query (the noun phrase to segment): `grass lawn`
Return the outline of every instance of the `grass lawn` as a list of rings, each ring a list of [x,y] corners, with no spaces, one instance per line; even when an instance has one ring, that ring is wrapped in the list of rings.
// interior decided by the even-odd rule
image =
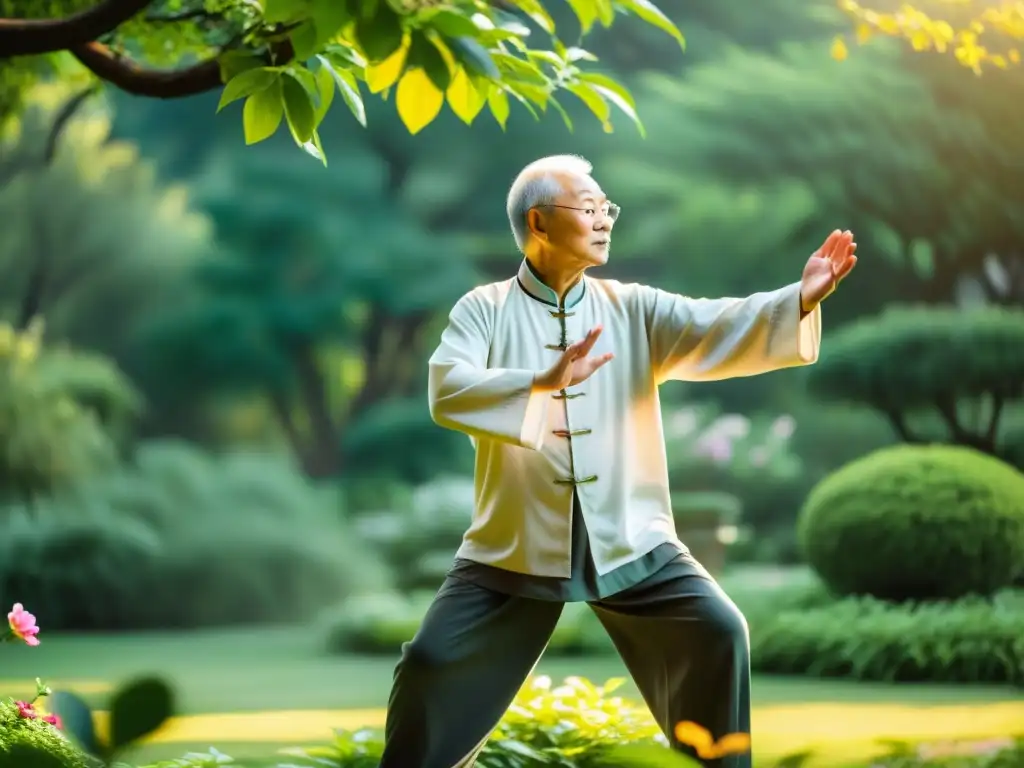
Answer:
[[[181,716],[143,749],[142,759],[176,756],[193,749],[206,750],[211,744],[235,756],[269,752],[285,744],[311,743],[329,738],[333,728],[381,724],[395,659],[387,657],[331,657],[322,652],[315,637],[295,628],[75,637],[46,634],[40,648],[7,647],[0,673],[0,695],[28,695],[34,677],[77,691],[101,707],[112,684],[142,673],[159,673],[175,683]],[[1024,701],[1019,690],[998,687],[886,685],[803,679],[755,678],[754,685],[754,732],[757,755],[766,757],[816,745],[827,746],[834,766],[877,752],[874,741],[882,737],[936,739],[956,736],[983,737],[1024,731]],[[615,658],[544,659],[538,671],[556,678],[576,674],[598,681],[626,675],[621,663]],[[639,697],[631,684],[625,690],[626,696]]]

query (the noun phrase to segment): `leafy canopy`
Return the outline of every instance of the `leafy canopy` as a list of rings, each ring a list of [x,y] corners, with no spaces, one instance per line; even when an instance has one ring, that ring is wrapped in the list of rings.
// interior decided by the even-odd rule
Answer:
[[[633,15],[685,44],[679,29],[649,0],[570,0],[578,23],[575,45],[566,44],[543,0],[141,0],[105,0],[95,5],[76,0],[31,4],[0,0],[0,49],[18,58],[15,70],[64,72],[68,53],[94,75],[132,94],[161,98],[174,98],[222,88],[221,108],[240,100],[246,143],[268,140],[285,124],[296,143],[313,156],[325,160],[318,129],[338,96],[359,123],[366,126],[365,92],[386,99],[394,94],[395,107],[407,129],[415,135],[437,118],[445,104],[468,125],[486,108],[504,129],[514,101],[538,118],[550,109],[559,113],[571,129],[571,122],[558,98],[567,92],[587,106],[609,132],[612,106],[623,112],[643,131],[631,93],[614,79],[589,69],[597,58],[578,44],[596,26],[610,27],[617,15]],[[26,5],[32,19],[1,17],[24,15]],[[12,95],[2,94],[9,107]]]
[[[926,0],[916,4],[901,3],[898,8],[878,7],[896,5],[890,0],[870,0],[867,7],[853,0],[839,0],[839,6],[856,25],[855,40],[860,45],[874,37],[883,36],[905,40],[916,51],[930,51],[942,54],[952,53],[960,64],[980,75],[983,65],[1004,69],[1021,62],[1020,42],[1024,41],[1024,2],[1017,0]],[[846,37],[839,35],[832,44],[832,56],[841,61],[849,55]]]

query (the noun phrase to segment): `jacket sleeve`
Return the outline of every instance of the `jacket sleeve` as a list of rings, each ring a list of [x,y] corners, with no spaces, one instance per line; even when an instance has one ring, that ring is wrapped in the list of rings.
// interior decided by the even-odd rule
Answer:
[[[755,375],[785,368],[812,364],[818,360],[821,332],[821,311],[819,306],[803,317],[800,304],[800,284],[796,283],[774,291],[754,294],[746,298],[695,299],[652,288],[644,288],[641,293],[656,380],[708,381]]]
[[[533,390],[535,372],[527,369],[488,368],[487,363],[491,337],[491,319],[485,299],[471,292],[460,299],[451,312],[437,348],[429,360],[428,393],[431,417],[439,426],[462,432],[475,439],[491,439],[539,451],[544,441],[550,394]]]

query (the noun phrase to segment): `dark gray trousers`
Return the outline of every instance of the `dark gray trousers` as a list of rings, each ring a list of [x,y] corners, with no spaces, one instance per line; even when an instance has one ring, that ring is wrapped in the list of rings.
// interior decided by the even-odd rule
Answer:
[[[461,768],[467,766],[494,729],[540,657],[562,612],[563,603],[504,595],[450,576],[441,588],[414,639],[405,645],[396,671],[386,720],[384,753],[380,768]],[[650,579],[612,597],[590,604],[613,642],[662,731],[676,750],[693,754],[674,739],[674,726],[681,721],[693,721],[707,728],[716,739],[730,732],[750,733],[749,635],[743,615],[702,567],[690,555],[681,555]],[[751,768],[749,754],[705,762],[715,768]]]

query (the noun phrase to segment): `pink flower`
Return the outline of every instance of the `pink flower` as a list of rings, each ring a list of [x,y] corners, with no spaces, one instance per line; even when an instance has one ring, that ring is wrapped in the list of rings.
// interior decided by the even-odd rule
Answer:
[[[24,701],[16,701],[15,704],[18,710],[19,716],[25,719],[36,719],[37,714],[32,704]]]
[[[732,444],[728,437],[716,434],[704,435],[697,443],[695,447],[696,453],[701,456],[709,459],[716,463],[722,464],[728,462],[732,458],[733,452]]]
[[[44,716],[43,720],[47,723],[51,724],[59,730],[63,730],[63,726],[61,718],[58,715],[52,714]]]
[[[29,646],[38,646],[40,642],[37,636],[39,629],[36,623],[36,619],[34,615],[25,611],[22,604],[16,603],[8,614],[8,618],[10,629],[14,636],[22,640]]]
[[[778,417],[773,423],[771,427],[771,433],[776,439],[787,440],[794,434],[796,426],[795,420],[791,415],[785,414]]]

